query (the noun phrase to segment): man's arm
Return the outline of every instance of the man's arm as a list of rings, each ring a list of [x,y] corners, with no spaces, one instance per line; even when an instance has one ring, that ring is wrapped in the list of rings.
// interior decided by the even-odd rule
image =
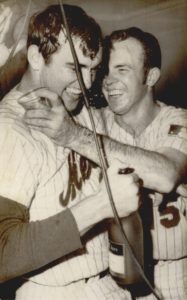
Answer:
[[[144,187],[163,193],[171,192],[181,179],[184,178],[187,167],[187,155],[177,150],[169,148],[164,148],[159,150],[160,152],[145,150],[141,148],[120,143],[106,136],[101,136],[102,142],[100,143],[103,147],[104,152],[108,163],[110,165],[113,159],[118,158],[124,166],[133,168],[138,175],[143,181]],[[75,137],[70,139],[69,144],[67,141],[66,147],[70,148],[92,160],[100,166],[100,163],[94,139],[93,132],[92,132],[86,128],[79,127],[77,126],[72,132],[71,136]],[[57,143],[60,143],[60,134],[59,137],[55,139]]]
[[[74,218],[70,211],[66,210],[56,215],[45,220],[29,223],[29,212],[26,207],[19,203],[3,197],[0,197],[0,283],[10,279],[24,274],[37,269],[81,247],[82,246],[78,229]]]
[[[41,267],[46,265],[81,247],[81,243],[79,233],[82,235],[95,224],[107,218],[113,217],[112,209],[109,203],[104,183],[102,183],[100,191],[96,194],[86,198],[72,207],[71,211],[68,209],[44,220],[33,222],[29,222],[29,211],[25,206],[12,200],[0,196],[0,282],[2,282],[35,270],[39,270]],[[138,185],[138,178],[135,174],[122,176],[117,173],[119,163],[112,168],[109,168],[108,173],[113,196],[119,216],[126,216],[138,209],[139,202]]]
[[[117,142],[106,136],[102,136],[102,143],[103,147],[109,166],[114,158],[118,158],[126,167],[132,167],[143,181],[145,187],[163,193],[167,193],[173,190],[175,187],[184,177],[187,167],[187,156],[180,151],[170,148],[162,148],[159,152],[151,151]],[[68,115],[57,95],[45,89],[41,89],[36,92],[35,102],[27,104],[22,99],[21,104],[27,109],[25,121],[31,126],[44,133],[50,137],[59,145],[67,147],[90,159],[99,165],[100,163],[94,139],[93,132],[86,128],[76,125]],[[43,97],[49,99],[51,106],[45,106],[38,102],[37,97]]]

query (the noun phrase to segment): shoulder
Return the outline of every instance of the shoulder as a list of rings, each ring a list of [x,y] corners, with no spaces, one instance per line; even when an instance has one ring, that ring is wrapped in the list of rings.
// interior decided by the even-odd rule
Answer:
[[[185,154],[187,153],[187,110],[185,109],[179,108],[172,106],[166,105],[161,103],[161,110],[155,123],[154,124],[153,129],[155,130],[155,134],[157,143],[157,147],[160,146],[165,147],[169,147],[182,152]]]
[[[15,143],[15,141],[20,143],[33,145],[34,143],[29,127],[25,125],[23,121],[15,114],[5,107],[3,107],[3,111],[0,106],[0,141],[6,141],[7,147],[10,146]]]
[[[178,134],[178,133],[181,129],[187,133],[187,110],[182,108],[178,108],[173,106],[165,105],[164,103],[158,102],[160,106],[160,112],[153,123],[155,125],[152,127],[159,129],[160,133],[164,132],[168,134]]]
[[[0,156],[1,160],[8,157],[8,153],[13,155],[15,159],[22,157],[28,154],[28,155],[32,153],[32,157],[35,157],[38,161],[40,158],[40,145],[33,136],[32,132],[28,126],[24,122],[19,111],[15,109],[14,111],[14,106],[8,104],[10,103],[5,101],[0,104]]]
[[[163,103],[158,101],[158,105],[159,104],[161,108],[160,117],[164,123],[164,121],[166,122],[171,121],[175,123],[175,122],[185,126],[186,125],[187,127],[187,110],[185,109],[173,106],[167,105]]]
[[[22,93],[16,90],[18,89],[14,88],[2,99],[2,101],[0,104],[0,138],[5,137],[9,138],[9,142],[16,140],[15,139],[21,143],[31,145],[29,146],[37,147],[35,148],[40,147],[42,143],[39,143],[39,140],[42,140],[43,135],[38,132],[36,132],[29,127],[24,121],[24,118],[23,118],[25,111],[24,107],[18,103],[18,98],[22,97]],[[42,136],[40,137],[36,136],[38,135]]]
[[[6,126],[10,128],[15,124],[24,124],[23,122],[23,118],[22,118],[25,112],[24,108],[18,103],[18,100],[21,94],[21,93],[16,90],[16,88],[14,88],[8,93],[7,93],[1,101],[0,104],[0,122],[1,126]],[[27,126],[25,125],[24,125],[25,127]]]

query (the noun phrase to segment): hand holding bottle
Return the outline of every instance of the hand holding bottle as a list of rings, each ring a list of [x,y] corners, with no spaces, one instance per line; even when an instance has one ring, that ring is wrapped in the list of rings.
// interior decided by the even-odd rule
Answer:
[[[144,253],[143,240],[143,231],[141,219],[137,211],[140,204],[140,195],[139,188],[141,185],[141,181],[137,175],[133,172],[134,170],[130,168],[123,168],[119,167],[118,173],[120,174],[118,180],[125,179],[126,186],[122,185],[123,189],[120,188],[118,194],[125,201],[126,213],[129,207],[129,214],[125,216],[121,219],[121,224],[125,233],[125,235],[128,240],[133,252],[141,266],[143,267],[144,262],[144,258],[143,251]],[[127,242],[124,237],[118,225],[114,219],[109,228],[109,269],[112,276],[120,285],[127,285],[141,282],[142,278],[127,245]],[[113,170],[109,170],[109,178],[110,176],[110,172],[113,173]],[[134,203],[134,211],[133,208],[132,203]],[[121,216],[120,212],[118,216]],[[128,183],[129,179],[131,181]],[[113,178],[117,179],[116,177]],[[115,190],[111,191],[114,192]]]
[[[124,167],[122,163],[118,160],[117,159],[112,161],[112,165],[108,168],[107,173],[112,194],[115,205],[117,210],[120,217],[125,217],[134,212],[138,210],[139,204],[139,177],[134,173],[129,174],[125,175],[118,171],[120,171]],[[106,193],[106,189],[104,181],[102,183],[103,200],[104,202],[104,198],[108,198],[108,194]],[[113,217],[113,213],[110,204],[108,207],[109,211],[109,216],[107,217]]]

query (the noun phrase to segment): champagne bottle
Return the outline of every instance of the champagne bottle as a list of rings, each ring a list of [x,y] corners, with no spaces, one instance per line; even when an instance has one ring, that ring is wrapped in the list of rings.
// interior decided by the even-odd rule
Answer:
[[[133,259],[131,254],[130,254],[125,242],[122,236],[120,229],[113,219],[110,226],[109,231],[109,269],[110,273],[117,283],[121,285],[127,285],[141,283],[143,280],[140,274],[137,266]],[[138,212],[136,212],[126,217],[121,219],[122,225],[128,240],[135,255],[142,268],[144,264],[144,257],[143,252],[144,254],[143,243],[143,229],[141,219]]]

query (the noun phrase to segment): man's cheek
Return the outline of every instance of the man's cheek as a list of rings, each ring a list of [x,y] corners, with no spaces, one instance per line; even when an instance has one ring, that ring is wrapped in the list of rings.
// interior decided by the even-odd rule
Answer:
[[[104,95],[108,103],[108,93],[104,86],[102,88],[102,92]]]

